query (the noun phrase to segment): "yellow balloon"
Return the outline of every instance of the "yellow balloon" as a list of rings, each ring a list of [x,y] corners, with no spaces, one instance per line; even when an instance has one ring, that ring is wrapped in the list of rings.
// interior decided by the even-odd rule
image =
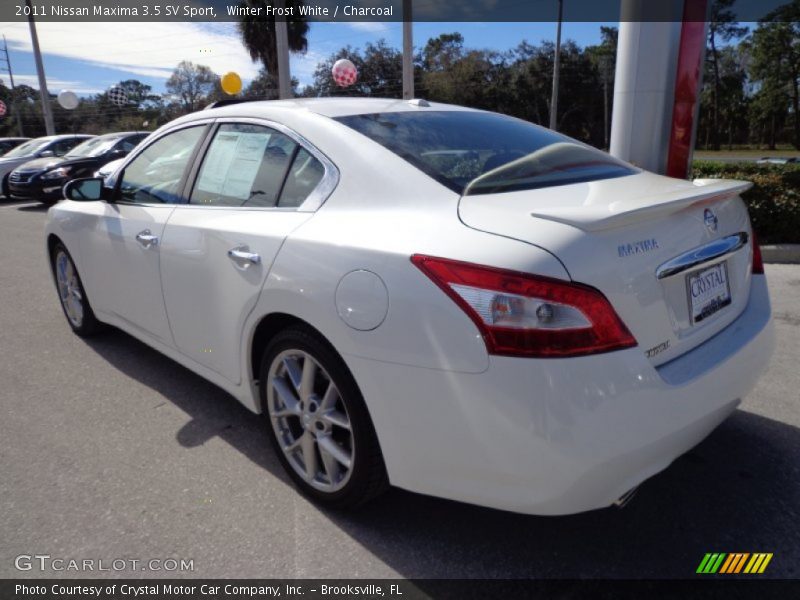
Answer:
[[[239,75],[234,72],[227,72],[221,79],[221,86],[223,91],[227,94],[234,95],[240,92],[242,88],[242,81]]]

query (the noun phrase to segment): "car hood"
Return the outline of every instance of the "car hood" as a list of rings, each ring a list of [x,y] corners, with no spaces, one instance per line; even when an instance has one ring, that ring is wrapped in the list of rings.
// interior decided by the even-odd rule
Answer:
[[[24,167],[24,171],[32,171],[49,169],[65,161],[60,157],[46,157],[44,158],[39,158],[27,161],[20,165]]]

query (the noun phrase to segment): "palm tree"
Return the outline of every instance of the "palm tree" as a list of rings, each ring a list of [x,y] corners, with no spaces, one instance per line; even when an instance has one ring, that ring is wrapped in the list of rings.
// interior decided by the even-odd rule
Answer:
[[[261,12],[261,16],[241,16],[238,26],[243,42],[253,61],[261,61],[268,74],[277,77],[278,70],[275,29],[275,16],[266,16],[266,6],[276,6],[274,0],[241,0],[239,6],[244,8],[261,9],[260,11],[253,10],[249,13]],[[287,20],[288,43],[290,52],[297,53],[303,53],[307,52],[309,25],[304,17],[299,15],[298,6],[302,4],[302,0],[285,0],[286,8],[294,7],[292,20]]]

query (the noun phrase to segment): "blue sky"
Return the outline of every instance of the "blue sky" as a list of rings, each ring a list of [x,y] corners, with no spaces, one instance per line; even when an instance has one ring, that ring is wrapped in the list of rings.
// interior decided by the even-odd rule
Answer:
[[[234,23],[53,23],[37,23],[49,92],[56,93],[62,89],[71,89],[82,95],[98,93],[122,80],[134,78],[152,86],[155,92],[163,92],[166,78],[181,59],[208,65],[218,74],[236,70],[246,82],[252,78],[258,69],[242,46]],[[305,56],[292,56],[291,73],[304,85],[310,83],[316,64],[344,45],[362,47],[368,42],[385,38],[390,45],[401,48],[402,23],[312,23],[309,38],[309,50]],[[556,24],[542,23],[414,23],[414,47],[422,47],[427,40],[440,34],[457,31],[463,34],[467,47],[488,48],[502,51],[514,47],[524,39],[534,43],[555,38]],[[23,83],[38,88],[27,23],[0,23],[0,31],[7,39],[16,83]],[[582,46],[600,42],[600,23],[563,23],[563,39],[572,39]],[[0,77],[8,86],[8,74],[2,73]]]

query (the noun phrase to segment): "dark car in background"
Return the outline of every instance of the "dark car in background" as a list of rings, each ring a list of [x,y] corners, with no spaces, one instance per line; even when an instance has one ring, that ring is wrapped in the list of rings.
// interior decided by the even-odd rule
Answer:
[[[94,137],[83,142],[61,157],[40,158],[27,162],[10,173],[8,184],[10,196],[14,199],[37,200],[48,204],[54,203],[62,198],[62,188],[65,183],[75,178],[90,177],[101,167],[107,163],[124,157],[142,140],[150,134],[143,132],[121,132]]]
[[[30,138],[24,137],[5,137],[0,139],[0,156],[2,156],[9,151],[23,143],[30,140]]]
[[[36,158],[62,157],[79,144],[95,136],[78,134],[47,136],[32,139],[7,152],[4,156],[0,157],[0,179],[2,183],[2,191],[5,196],[9,196],[8,182],[10,173],[22,165]]]

